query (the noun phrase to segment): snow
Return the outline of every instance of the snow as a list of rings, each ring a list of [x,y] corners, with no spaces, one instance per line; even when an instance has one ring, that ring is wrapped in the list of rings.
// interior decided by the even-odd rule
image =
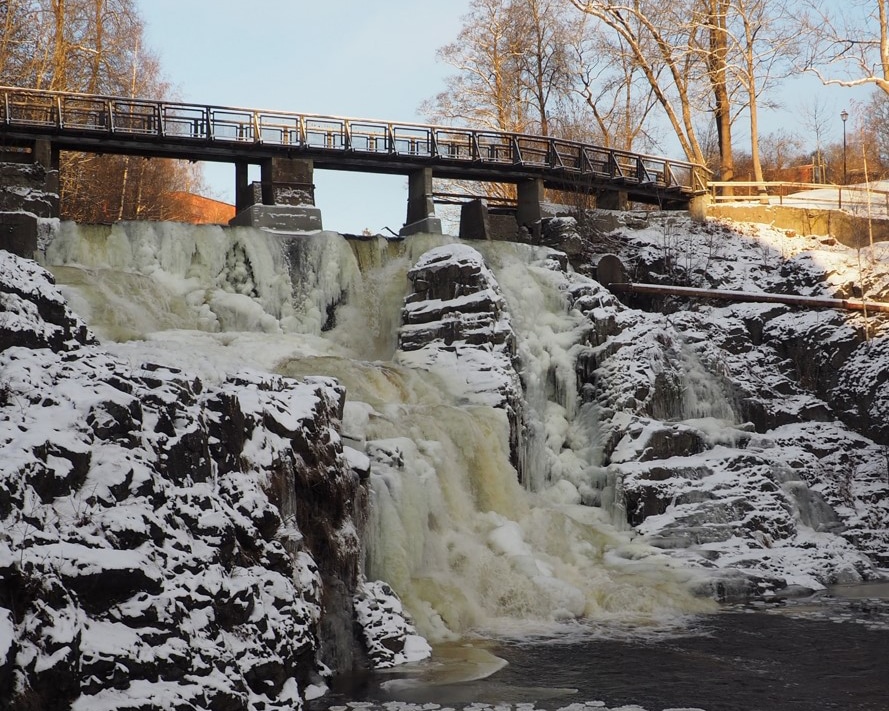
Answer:
[[[801,190],[786,196],[771,196],[768,201],[772,205],[828,210],[841,210],[859,215],[865,215],[875,218],[886,218],[889,214],[889,201],[886,194],[889,190],[889,181],[873,181],[868,183],[839,186],[827,186]],[[721,204],[731,204],[731,201],[721,201]]]

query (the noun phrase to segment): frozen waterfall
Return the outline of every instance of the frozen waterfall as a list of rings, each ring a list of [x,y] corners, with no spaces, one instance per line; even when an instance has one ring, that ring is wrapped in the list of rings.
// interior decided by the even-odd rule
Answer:
[[[418,235],[399,242],[379,238],[349,241],[334,233],[279,236],[251,229],[157,223],[124,223],[111,226],[79,226],[64,222],[43,256],[71,302],[114,353],[135,362],[156,361],[211,379],[249,367],[291,376],[326,375],[337,377],[348,390],[343,432],[346,444],[370,456],[373,507],[366,542],[366,576],[389,582],[405,603],[420,631],[432,639],[451,639],[474,629],[511,632],[574,619],[653,621],[704,609],[710,604],[689,594],[685,574],[660,553],[613,524],[612,510],[589,503],[609,503],[614,496],[600,461],[596,409],[581,397],[576,376],[578,354],[587,346],[590,321],[571,301],[584,279],[553,267],[549,251],[524,245],[488,243],[478,245],[504,296],[515,333],[523,387],[525,425],[521,451],[526,480],[522,486],[509,459],[509,425],[502,410],[456,396],[439,372],[408,367],[397,353],[400,313],[410,288],[406,273],[426,250],[455,240],[447,237]]]

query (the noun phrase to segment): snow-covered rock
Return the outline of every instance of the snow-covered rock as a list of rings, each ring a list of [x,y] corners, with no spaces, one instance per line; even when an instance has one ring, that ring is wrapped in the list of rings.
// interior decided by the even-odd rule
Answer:
[[[684,560],[714,572],[702,588],[726,599],[755,595],[789,586],[805,589],[875,577],[886,562],[889,540],[884,533],[889,519],[889,483],[883,448],[886,361],[882,358],[889,332],[880,320],[834,311],[798,311],[770,304],[710,304],[636,296],[626,300],[646,311],[620,309],[603,320],[602,310],[589,316],[617,333],[592,345],[582,376],[600,407],[604,461],[620,482],[629,521],[652,542]],[[699,225],[676,216],[655,215],[611,225],[599,244],[589,243],[585,258],[598,249],[618,252],[635,281],[822,295],[846,295],[855,252],[823,240],[784,235],[751,226],[712,221]],[[876,261],[868,257],[867,283],[882,289],[883,277]],[[721,574],[732,568],[746,572],[746,582],[732,575],[729,585]]]
[[[39,163],[22,163],[0,162],[0,212],[25,212],[40,217],[48,218],[58,215],[58,193],[47,190],[47,173],[55,173],[57,187],[58,171],[48,171]]]
[[[338,430],[343,408],[344,390],[329,378],[290,379],[251,371],[239,372],[212,386],[173,368],[149,364],[132,365],[106,353],[68,310],[47,274],[32,263],[0,251],[0,321],[11,336],[0,347],[0,689],[4,707],[102,709],[205,708],[246,709],[298,708],[318,669],[344,670],[363,663],[353,621],[353,599],[361,579],[359,530],[367,500],[366,475],[344,451]]]
[[[355,609],[357,621],[363,632],[368,654],[374,667],[379,669],[388,668],[401,664],[420,661],[429,657],[432,651],[426,640],[417,634],[415,629],[408,619],[399,599],[388,585],[381,581],[360,583],[355,598]]]
[[[518,443],[521,424],[521,386],[517,369],[515,337],[505,303],[496,279],[479,252],[467,245],[451,244],[434,248],[423,254],[408,274],[414,291],[406,297],[399,334],[398,362],[413,368],[432,371],[442,378],[460,402],[503,408],[509,418],[512,461],[518,467]]]

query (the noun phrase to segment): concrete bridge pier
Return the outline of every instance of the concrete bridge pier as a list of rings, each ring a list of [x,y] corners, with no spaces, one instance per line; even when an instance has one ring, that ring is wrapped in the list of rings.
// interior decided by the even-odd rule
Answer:
[[[239,162],[235,163],[236,199],[237,215],[228,223],[233,226],[249,226],[267,230],[284,232],[322,230],[321,211],[315,206],[313,176],[314,167],[312,159],[296,159],[276,156],[260,162],[261,178],[259,182],[250,183],[248,178],[249,162]]]
[[[597,209],[624,211],[628,208],[629,201],[627,192],[616,190],[603,190],[598,193],[596,197],[596,205]]]
[[[697,222],[701,222],[705,221],[710,203],[710,197],[707,193],[693,197],[689,200],[688,207],[689,212],[692,219]]]
[[[399,232],[400,236],[422,233],[442,234],[441,220],[435,216],[435,210],[433,196],[433,173],[431,168],[422,168],[409,174],[408,179],[407,220]]]
[[[235,163],[235,203],[236,213],[239,213],[257,202],[257,197],[253,186],[249,181],[249,163],[241,161]]]
[[[517,183],[517,210],[516,217],[519,227],[525,227],[533,231],[543,217],[542,205],[545,201],[545,191],[543,179],[538,178]]]
[[[39,218],[58,218],[60,214],[59,150],[49,139],[38,139],[32,142],[0,150],[0,248],[29,259],[34,257],[38,247]]]

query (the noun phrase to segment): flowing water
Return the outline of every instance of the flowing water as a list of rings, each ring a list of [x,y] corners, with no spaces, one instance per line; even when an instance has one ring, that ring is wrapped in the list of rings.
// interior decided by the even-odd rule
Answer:
[[[507,300],[523,366],[527,431],[521,453],[526,479],[521,484],[509,460],[508,423],[503,411],[461,400],[436,373],[408,368],[399,362],[396,347],[401,305],[410,287],[405,273],[425,250],[453,239],[421,235],[398,243],[377,239],[349,242],[330,232],[284,239],[246,228],[195,227],[165,223],[127,223],[95,228],[63,224],[45,256],[74,309],[84,316],[110,350],[136,363],[151,360],[178,366],[212,381],[240,368],[258,368],[287,375],[332,375],[347,387],[344,441],[372,456],[372,508],[366,545],[367,577],[386,580],[398,592],[421,632],[436,644],[436,657],[415,675],[357,679],[345,698],[462,704],[487,697],[502,703],[537,703],[555,709],[581,698],[620,703],[633,697],[655,709],[666,707],[641,687],[651,680],[646,658],[666,660],[664,644],[679,650],[674,675],[694,675],[695,660],[708,659],[690,640],[717,641],[744,628],[743,622],[722,614],[685,626],[714,606],[688,593],[687,575],[627,531],[599,460],[595,410],[581,402],[576,386],[575,355],[588,323],[565,305],[565,275],[545,267],[545,253],[525,245],[481,244]],[[601,507],[579,505],[581,500],[602,501]],[[494,674],[482,684],[468,681]]]

